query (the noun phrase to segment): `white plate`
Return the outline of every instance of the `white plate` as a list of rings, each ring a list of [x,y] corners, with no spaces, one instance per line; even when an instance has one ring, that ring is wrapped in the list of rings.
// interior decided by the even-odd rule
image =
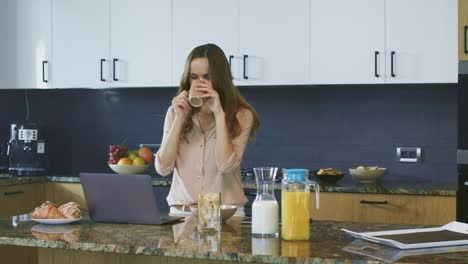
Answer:
[[[46,224],[50,224],[54,225],[65,224],[72,223],[81,220],[81,216],[80,218],[72,219],[37,219],[31,218],[31,220],[32,220],[39,223]]]
[[[76,230],[79,230],[80,228],[74,225],[55,225],[41,224],[37,224],[30,229],[37,232],[39,232],[51,234],[60,234],[70,232],[72,232]]]

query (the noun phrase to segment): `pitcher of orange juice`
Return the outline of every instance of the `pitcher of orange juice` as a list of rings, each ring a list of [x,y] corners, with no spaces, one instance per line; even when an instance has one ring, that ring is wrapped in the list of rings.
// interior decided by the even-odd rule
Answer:
[[[281,196],[281,205],[282,209],[281,218],[282,223],[281,230],[281,237],[285,240],[310,240],[310,226],[309,222],[310,216],[310,186],[313,185],[315,189],[316,197],[316,208],[319,209],[319,186],[317,182],[308,180],[309,171],[306,169],[283,169],[282,191]]]

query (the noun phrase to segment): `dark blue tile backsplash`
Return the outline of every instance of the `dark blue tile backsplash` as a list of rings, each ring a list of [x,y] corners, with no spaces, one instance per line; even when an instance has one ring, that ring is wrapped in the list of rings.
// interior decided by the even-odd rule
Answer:
[[[258,132],[256,142],[250,143],[244,157],[243,167],[274,165],[281,167],[303,167],[313,169],[332,167],[344,170],[359,165],[376,165],[389,168],[385,180],[413,180],[440,182],[456,182],[457,114],[457,84],[419,84],[415,85],[352,85],[318,86],[250,87],[240,87],[241,91],[257,110],[261,118],[261,127]],[[88,89],[27,89],[31,122],[37,120],[46,126],[46,149],[52,174],[76,174],[84,171],[107,172],[108,145],[122,142],[134,149],[140,143],[160,143],[164,116],[177,88],[119,88],[98,90]],[[5,143],[9,137],[9,124],[15,120],[24,120],[26,115],[25,90],[0,90],[0,140]],[[401,163],[396,161],[396,149],[400,146],[422,147],[423,161],[419,163]]]

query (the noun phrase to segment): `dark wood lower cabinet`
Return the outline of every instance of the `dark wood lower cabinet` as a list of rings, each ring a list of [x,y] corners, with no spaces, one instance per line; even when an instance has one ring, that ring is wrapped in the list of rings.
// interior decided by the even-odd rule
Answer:
[[[13,246],[8,246],[0,245],[0,263],[4,263],[27,264],[38,264],[38,248],[31,247]]]
[[[88,251],[69,250],[45,248],[39,248],[39,264],[60,264],[64,263],[69,264],[94,264],[111,263],[122,264],[126,263],[139,264],[149,264],[153,263],[164,264],[229,264],[240,263],[236,261],[212,260],[197,259],[189,258],[175,257],[153,256],[134,255],[117,253],[92,252]]]

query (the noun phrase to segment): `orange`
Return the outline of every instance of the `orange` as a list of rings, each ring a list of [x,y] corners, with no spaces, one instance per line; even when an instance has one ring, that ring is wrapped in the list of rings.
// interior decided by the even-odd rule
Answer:
[[[117,164],[120,165],[132,165],[133,161],[127,157],[126,157],[119,159],[119,160]]]
[[[150,148],[146,147],[141,147],[138,151],[138,156],[145,160],[146,164],[151,164],[154,158],[154,156],[153,152]]]

